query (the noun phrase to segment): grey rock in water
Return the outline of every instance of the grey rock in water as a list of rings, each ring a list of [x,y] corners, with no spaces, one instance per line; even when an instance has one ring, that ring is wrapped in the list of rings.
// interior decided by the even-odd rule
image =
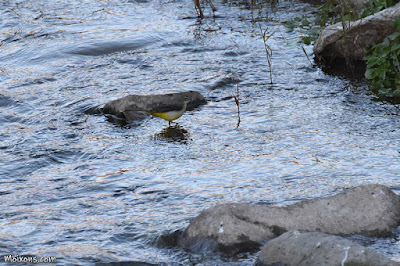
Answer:
[[[258,249],[260,242],[273,238],[291,230],[316,231],[340,235],[348,235],[357,234],[378,237],[389,236],[392,229],[400,225],[400,198],[392,191],[383,185],[371,184],[350,189],[331,197],[302,201],[286,207],[282,207],[263,205],[233,203],[218,205],[204,211],[194,219],[186,229],[180,242],[183,247],[196,251],[199,242],[205,242],[204,238],[214,241],[218,250],[232,253]]]
[[[362,19],[355,21],[342,23],[342,22],[326,27],[320,34],[318,39],[314,46],[314,54],[324,58],[341,58],[353,60],[362,60],[368,51],[374,46],[382,42],[384,38],[394,32],[393,23],[400,15],[400,3],[397,3],[396,5]]]
[[[181,105],[187,96],[190,100],[187,106],[187,110],[192,110],[197,107],[201,105],[206,104],[206,100],[199,92],[195,91],[186,91],[188,92],[171,93],[167,94],[153,95],[131,95],[108,102],[102,109],[102,112],[106,114],[110,114],[123,119],[130,122],[135,121],[141,120],[145,118],[149,115],[145,110],[148,110],[155,105]]]
[[[341,237],[318,232],[306,232],[290,231],[268,242],[263,248],[258,258],[256,266],[278,265],[297,266],[318,266],[322,265],[327,266],[352,265],[375,266],[399,266],[400,263],[395,262],[375,251],[369,249],[363,246]]]

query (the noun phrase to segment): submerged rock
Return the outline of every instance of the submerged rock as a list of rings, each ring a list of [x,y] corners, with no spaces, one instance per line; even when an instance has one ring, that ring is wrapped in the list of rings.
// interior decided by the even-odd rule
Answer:
[[[290,231],[268,242],[263,248],[259,256],[256,266],[277,265],[293,265],[316,266],[323,265],[327,266],[348,265],[378,266],[377,265],[399,266],[400,264],[389,259],[375,251],[369,249],[351,241],[341,237],[318,232],[305,232],[301,233],[297,231]]]
[[[382,185],[371,184],[349,189],[337,195],[330,197],[303,201],[286,207],[233,203],[218,205],[204,211],[192,221],[186,229],[180,242],[183,247],[190,249],[196,249],[197,243],[209,239],[217,243],[216,248],[221,251],[232,253],[258,249],[261,242],[275,237],[289,230],[316,231],[340,235],[348,235],[357,234],[378,237],[390,235],[392,229],[398,226],[400,222],[400,198],[388,188]]]
[[[396,4],[396,5],[362,19],[350,22],[340,22],[327,27],[321,32],[317,41],[314,46],[314,54],[323,58],[341,58],[349,60],[362,60],[368,51],[374,46],[382,42],[384,38],[394,32],[393,23],[400,15],[400,3]]]
[[[113,115],[117,117],[125,120],[129,122],[135,121],[142,120],[150,115],[144,111],[149,109],[156,104],[161,104],[180,105],[184,101],[185,97],[189,97],[190,101],[187,106],[186,110],[192,110],[197,107],[201,105],[206,104],[206,100],[199,92],[193,91],[189,91],[185,92],[173,93],[168,94],[154,95],[131,95],[108,102],[102,109],[102,113]]]

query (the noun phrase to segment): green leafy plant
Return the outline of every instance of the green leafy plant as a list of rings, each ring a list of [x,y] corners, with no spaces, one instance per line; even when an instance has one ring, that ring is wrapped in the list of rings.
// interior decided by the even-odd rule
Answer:
[[[289,32],[295,29],[301,29],[304,34],[301,38],[299,42],[304,44],[309,45],[313,43],[317,40],[321,30],[327,26],[341,21],[342,22],[348,21],[357,20],[359,17],[356,12],[351,6],[350,2],[346,0],[341,1],[335,0],[328,0],[322,5],[318,8],[317,16],[312,20],[305,16],[293,18],[289,20],[282,22]]]
[[[361,15],[362,18],[364,18],[368,16],[378,12],[382,10],[392,6],[399,2],[399,0],[371,0],[371,1],[367,3],[363,12]]]
[[[394,24],[395,32],[385,38],[383,42],[377,45],[369,51],[365,57],[367,68],[365,76],[370,82],[370,88],[381,97],[400,99],[400,18],[398,18]]]
[[[371,0],[366,4],[362,13],[354,8],[349,0],[327,0],[317,9],[319,10],[314,20],[309,20],[303,17],[299,17],[286,21],[283,23],[289,31],[293,31],[296,27],[307,31],[305,35],[301,38],[300,42],[308,45],[314,43],[317,39],[321,30],[327,26],[340,22],[345,26],[350,21],[354,21],[366,17],[398,3],[400,0]]]
[[[336,23],[342,21],[352,21],[356,20],[360,18],[357,12],[349,0],[338,1],[336,0],[329,0],[325,3],[319,7],[319,11],[320,15],[315,21],[322,27]]]

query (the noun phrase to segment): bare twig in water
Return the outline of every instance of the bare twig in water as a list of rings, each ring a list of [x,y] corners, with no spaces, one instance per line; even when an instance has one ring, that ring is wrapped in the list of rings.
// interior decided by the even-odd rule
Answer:
[[[204,17],[200,3],[200,0],[194,0],[195,8],[199,18],[203,19]]]
[[[206,0],[206,1],[210,6],[213,12],[217,11],[217,10],[213,4],[211,0]]]
[[[194,0],[195,8],[199,18],[202,19],[204,18],[204,14],[200,3],[200,0]],[[213,13],[218,10],[217,9],[212,2],[212,0],[205,0],[206,4],[207,2],[208,4],[211,8],[213,12]]]
[[[21,15],[16,12],[14,8],[9,9],[16,15],[19,17],[21,17]]]
[[[302,49],[308,60],[313,67],[313,64],[308,55],[303,45],[302,48]]]
[[[254,15],[254,8],[260,9],[259,10],[260,12],[261,8],[261,7],[258,6],[256,0],[251,0],[250,8],[251,7],[252,22],[255,22]]]
[[[238,118],[237,129],[239,126],[241,121],[240,116],[240,107],[239,102],[240,104],[239,99],[239,88],[237,84],[237,96],[234,96],[235,102],[237,106]]]
[[[268,20],[269,14],[269,10],[270,8],[272,12],[276,7],[276,5],[279,0],[260,1],[258,0],[250,0],[250,7],[252,19],[252,22],[263,21]],[[258,9],[258,15],[256,19],[254,16],[254,11]]]
[[[263,40],[265,48],[267,59],[268,64],[269,68],[270,78],[270,84],[273,84],[272,75],[272,60],[271,62],[272,54],[272,50],[270,46],[269,46],[267,42],[269,38],[270,38],[273,36],[274,32],[269,35],[267,35],[268,30],[268,26],[265,30],[262,29],[261,24],[260,22],[259,25],[260,30]]]

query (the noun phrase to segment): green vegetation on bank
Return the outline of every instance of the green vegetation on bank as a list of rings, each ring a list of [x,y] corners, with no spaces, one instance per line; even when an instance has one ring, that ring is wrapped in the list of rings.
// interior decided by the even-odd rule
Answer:
[[[395,32],[384,39],[382,43],[376,45],[368,52],[364,59],[367,65],[367,69],[364,76],[369,80],[369,88],[380,97],[400,101],[400,17],[394,24]],[[306,18],[295,18],[284,23],[288,30],[293,30],[295,26],[307,31],[306,35],[302,37],[300,42],[304,43],[308,45],[315,42],[320,32],[325,27],[340,22],[344,23],[348,21],[353,21],[361,19],[383,10],[398,3],[400,0],[371,0],[362,11],[357,11],[349,5],[349,2],[343,1],[339,2],[335,0],[331,0],[320,6],[319,13],[314,21],[311,21]]]
[[[395,32],[385,38],[383,42],[377,45],[366,54],[365,58],[367,65],[367,69],[365,76],[370,82],[370,88],[380,97],[400,99],[400,18],[396,20],[394,26]]]
[[[394,5],[398,3],[400,1],[398,0],[371,0],[369,5],[367,5],[365,9],[361,15],[361,18],[364,18],[368,16],[376,13]]]
[[[341,22],[343,26],[345,36],[350,21],[355,21],[367,17],[392,6],[400,2],[400,0],[370,0],[361,10],[356,8],[347,0],[329,0],[320,6],[317,14],[313,20],[306,16],[296,17],[283,22],[288,31],[292,31],[295,29],[301,29],[304,33],[299,42],[309,45],[314,43],[317,39],[320,33],[326,26]],[[398,18],[394,25],[395,32],[384,39],[382,43],[376,45],[368,52],[364,58],[367,68],[365,76],[369,81],[369,88],[380,97],[393,99],[399,102],[400,98],[400,18]],[[268,46],[266,42],[266,29],[264,32],[260,27],[266,49],[268,61],[271,68]],[[257,0],[251,0],[250,4],[251,10],[255,9],[262,10],[262,5],[259,5]],[[200,0],[195,0],[196,10],[200,18],[204,17],[201,9]],[[212,0],[203,0],[211,6],[214,12],[215,8],[212,4]],[[353,67],[352,62],[346,58],[346,63]],[[278,0],[271,0],[272,7]],[[259,21],[254,18],[254,22]],[[266,4],[267,9],[268,11],[268,4]]]
[[[400,99],[400,17],[394,24],[395,32],[384,39],[382,43],[378,44],[371,49],[364,58],[367,66],[365,76],[369,81],[369,87],[379,97],[398,100]],[[320,8],[321,14],[318,22],[321,27],[339,22],[353,21],[364,18],[397,4],[400,0],[372,0],[366,5],[362,12],[359,13],[347,5],[345,0],[340,5],[334,0],[329,1]]]
[[[327,26],[340,22],[344,23],[345,22],[358,20],[383,10],[384,9],[392,6],[399,2],[400,0],[372,0],[367,4],[365,6],[363,10],[359,11],[352,7],[348,1],[329,0],[319,6],[317,14],[314,19],[310,19],[304,16],[302,17],[295,17],[289,20],[282,22],[289,31],[293,31],[297,27],[307,31],[306,35],[301,38],[300,42],[308,45],[313,43],[317,40],[321,30]]]

